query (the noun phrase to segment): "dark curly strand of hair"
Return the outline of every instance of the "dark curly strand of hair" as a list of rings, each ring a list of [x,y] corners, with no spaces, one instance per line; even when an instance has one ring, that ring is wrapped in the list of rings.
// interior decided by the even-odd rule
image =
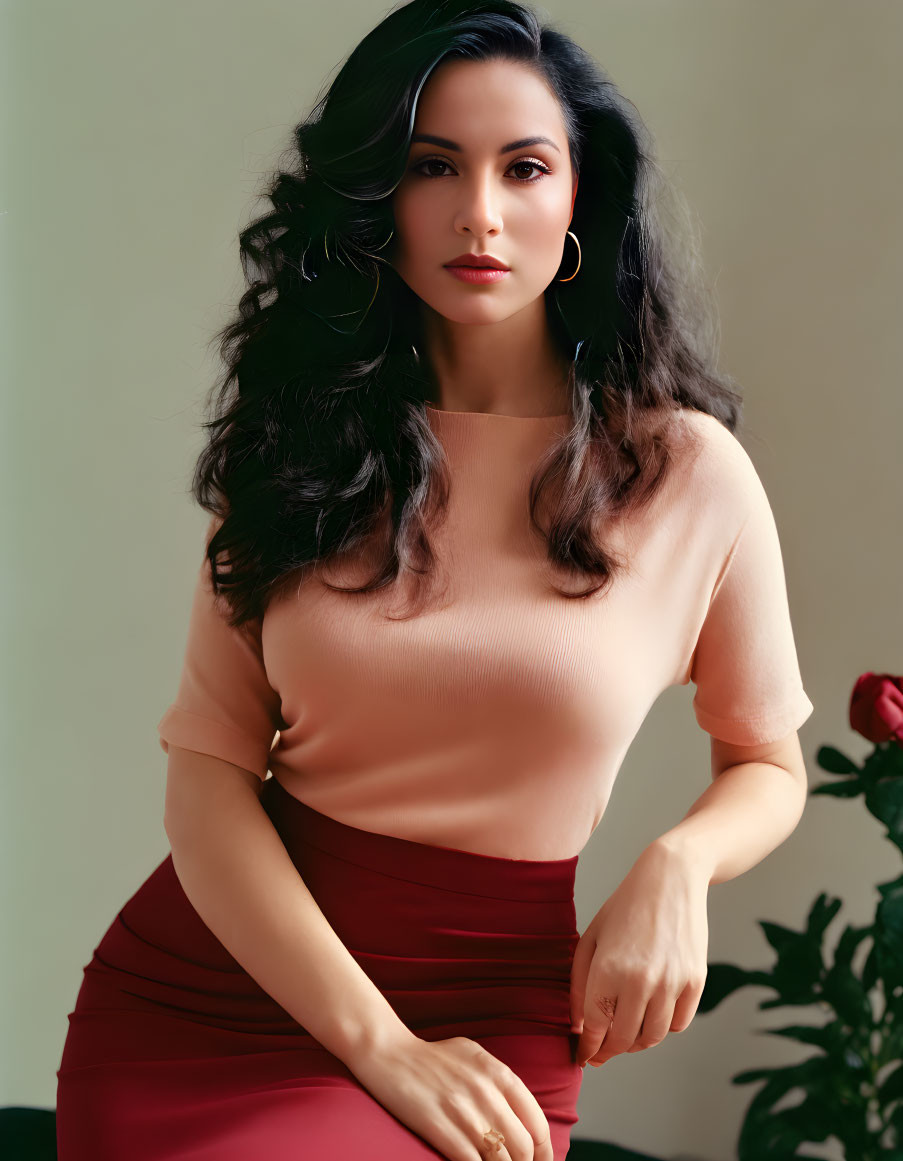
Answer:
[[[208,442],[198,460],[191,489],[198,503],[221,521],[207,548],[216,591],[226,596],[233,628],[261,614],[275,593],[329,560],[375,550],[373,574],[364,584],[336,589],[361,594],[393,584],[403,572],[425,576],[434,561],[426,531],[446,508],[449,484],[443,452],[424,411],[434,381],[416,349],[421,343],[419,301],[380,252],[394,231],[391,196],[404,174],[419,92],[437,64],[451,58],[516,60],[538,71],[560,101],[579,184],[571,227],[580,239],[583,260],[577,280],[552,283],[546,292],[548,323],[570,362],[571,425],[543,459],[530,487],[530,516],[553,565],[598,582],[574,594],[552,586],[562,597],[587,597],[606,590],[623,564],[597,534],[605,520],[645,505],[659,489],[672,458],[667,433],[680,407],[709,412],[734,432],[742,405],[729,377],[717,372],[714,312],[697,279],[698,247],[687,224],[672,236],[664,226],[664,197],[675,192],[662,178],[645,129],[634,107],[586,51],[520,3],[413,2],[393,11],[361,41],[295,134],[292,155],[266,189],[272,209],[240,232],[241,259],[247,283],[234,320],[215,335],[227,372],[217,386]],[[547,532],[537,519],[544,493],[554,493]]]

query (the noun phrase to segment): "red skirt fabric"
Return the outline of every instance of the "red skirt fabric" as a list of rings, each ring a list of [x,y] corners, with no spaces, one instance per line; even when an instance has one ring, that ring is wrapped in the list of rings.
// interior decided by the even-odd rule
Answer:
[[[354,1075],[261,988],[206,926],[184,893],[169,854],[122,907],[86,965],[57,1072],[58,1161],[300,1161],[420,1161],[444,1156],[395,1117],[364,1088]],[[577,858],[549,861],[514,860],[421,843],[351,827],[304,805],[271,777],[264,783],[261,800],[301,876],[341,940],[411,1030],[427,1041],[466,1035],[510,1066],[534,1094],[550,1124],[555,1161],[566,1158],[583,1072],[574,1059],[578,1036],[570,1031],[570,971],[577,940],[574,887]]]

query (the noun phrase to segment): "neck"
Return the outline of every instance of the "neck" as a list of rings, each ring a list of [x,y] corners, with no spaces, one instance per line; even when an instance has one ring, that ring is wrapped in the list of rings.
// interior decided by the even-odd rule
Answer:
[[[527,308],[500,322],[479,325],[454,321],[429,310],[424,320],[425,352],[421,351],[434,382],[431,402],[441,410],[495,413],[516,416],[552,416],[566,413],[570,408],[569,362],[560,350],[549,328],[544,300],[541,296]]]

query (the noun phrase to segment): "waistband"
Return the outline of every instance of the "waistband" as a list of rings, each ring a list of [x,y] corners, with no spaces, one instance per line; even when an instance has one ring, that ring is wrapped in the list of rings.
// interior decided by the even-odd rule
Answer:
[[[548,902],[573,900],[578,855],[559,860],[523,860],[478,853],[369,831],[349,825],[317,811],[288,792],[272,775],[263,784],[261,801],[290,853],[300,846],[310,846],[342,860],[380,873],[450,891],[506,899]]]

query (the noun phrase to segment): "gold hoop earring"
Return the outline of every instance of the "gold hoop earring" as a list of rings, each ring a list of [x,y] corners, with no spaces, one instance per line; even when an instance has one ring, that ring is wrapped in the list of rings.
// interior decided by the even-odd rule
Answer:
[[[572,231],[568,230],[566,234],[573,238],[578,248],[578,260],[577,267],[572,275],[567,278],[558,279],[558,281],[564,282],[572,280],[576,275],[580,268],[582,260],[582,252],[579,241],[576,236]]]

